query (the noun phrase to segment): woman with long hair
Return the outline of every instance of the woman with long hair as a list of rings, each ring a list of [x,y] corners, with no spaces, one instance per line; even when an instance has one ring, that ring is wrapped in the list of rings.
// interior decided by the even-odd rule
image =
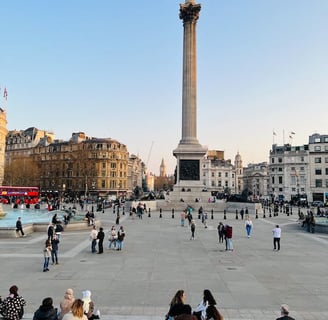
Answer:
[[[185,294],[184,290],[178,290],[172,299],[170,304],[170,308],[167,317],[170,320],[175,318],[173,317],[183,314],[191,314],[191,307],[189,304],[185,304]]]
[[[214,305],[209,305],[206,310],[206,316],[205,320],[224,320],[223,316],[221,314]]]
[[[202,300],[197,306],[193,313],[196,315],[199,320],[201,319],[205,319],[206,317],[206,309],[210,306],[214,306],[216,305],[216,301],[213,296],[210,290],[209,289],[205,289],[203,292],[203,298]]]
[[[67,313],[64,315],[63,320],[88,320],[87,316],[84,313],[84,307],[83,309],[84,302],[80,299],[76,299],[73,303],[71,308],[71,312]]]

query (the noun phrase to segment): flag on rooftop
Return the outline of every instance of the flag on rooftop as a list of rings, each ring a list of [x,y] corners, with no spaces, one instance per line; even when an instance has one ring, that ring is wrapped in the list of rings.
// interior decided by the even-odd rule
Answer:
[[[7,97],[8,95],[6,87],[5,87],[3,96],[7,101]]]

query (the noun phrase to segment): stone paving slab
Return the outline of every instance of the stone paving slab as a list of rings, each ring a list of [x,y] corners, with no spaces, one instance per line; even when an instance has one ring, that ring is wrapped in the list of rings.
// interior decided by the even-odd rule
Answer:
[[[161,220],[158,212],[153,212],[151,217],[144,216],[143,220],[131,219],[126,215],[120,219],[128,234],[122,252],[105,249],[104,255],[90,254],[89,231],[63,232],[60,244],[60,265],[51,267],[49,272],[43,274],[42,269],[43,258],[42,249],[46,234],[35,233],[25,238],[13,239],[1,239],[0,244],[1,277],[0,294],[6,296],[8,288],[13,284],[18,285],[20,292],[28,302],[25,318],[30,318],[45,296],[52,296],[57,306],[67,287],[73,288],[76,297],[81,297],[82,290],[90,289],[96,306],[101,312],[101,318],[114,320],[163,319],[168,309],[169,301],[178,289],[186,290],[187,302],[194,308],[201,299],[203,289],[207,288],[212,291],[218,302],[218,307],[226,319],[259,319],[263,320],[276,319],[279,315],[279,308],[282,303],[289,303],[291,310],[291,316],[297,319],[328,319],[327,250],[328,234],[308,234],[302,230],[296,220],[296,215],[291,216],[281,215],[277,217],[253,219],[254,227],[252,236],[249,240],[245,235],[244,221],[236,220],[234,213],[228,213],[226,221],[220,214],[208,220],[208,228],[204,228],[196,216],[196,240],[190,240],[189,226],[181,227],[177,214],[174,220],[169,212],[164,212]],[[226,252],[223,245],[218,243],[216,227],[219,221],[233,225],[234,252]],[[282,248],[280,252],[272,252],[272,229],[277,222],[282,228]],[[115,215],[109,210],[104,213],[96,214],[107,232],[114,223]]]

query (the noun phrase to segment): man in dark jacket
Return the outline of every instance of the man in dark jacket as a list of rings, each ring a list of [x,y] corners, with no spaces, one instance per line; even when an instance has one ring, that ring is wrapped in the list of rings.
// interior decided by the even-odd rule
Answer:
[[[103,242],[105,235],[104,231],[103,233],[103,229],[102,226],[99,230],[98,234],[97,235],[97,239],[99,240],[98,243],[98,254],[102,254],[103,252]]]
[[[58,320],[57,309],[53,307],[53,299],[50,297],[43,299],[42,304],[37,311],[35,311],[33,318],[33,320]]]

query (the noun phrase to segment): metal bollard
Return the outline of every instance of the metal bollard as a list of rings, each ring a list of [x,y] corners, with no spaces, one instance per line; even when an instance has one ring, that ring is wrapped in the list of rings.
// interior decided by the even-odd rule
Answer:
[[[172,208],[172,218],[174,218],[174,208]]]
[[[211,211],[211,219],[213,220],[214,219],[213,212],[213,208]]]
[[[256,208],[256,219],[258,219],[258,210]]]
[[[160,208],[160,213],[159,218],[162,218],[162,208]]]
[[[122,215],[125,215],[125,206],[123,206],[123,210]]]
[[[151,209],[149,207],[148,212],[148,217],[151,217]]]
[[[238,210],[236,208],[236,215],[235,219],[238,220]]]
[[[225,221],[226,219],[226,210],[224,210],[224,217],[223,217]]]

